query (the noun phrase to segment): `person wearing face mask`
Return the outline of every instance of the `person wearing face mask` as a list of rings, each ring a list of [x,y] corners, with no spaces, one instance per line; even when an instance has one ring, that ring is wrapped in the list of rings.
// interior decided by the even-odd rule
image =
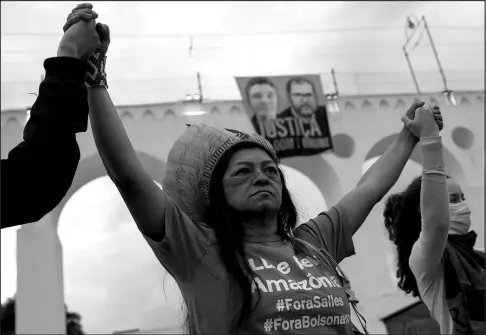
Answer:
[[[447,179],[448,184],[450,201],[450,220],[449,235],[464,235],[468,234],[471,226],[471,218],[470,220],[471,211],[460,186],[456,182],[449,178]]]
[[[441,139],[437,128],[426,137],[420,136],[423,156],[423,170],[422,175],[414,179],[404,192],[389,196],[385,204],[384,217],[385,224],[390,240],[397,246],[397,275],[399,288],[408,294],[421,298],[429,310],[433,319],[439,324],[441,334],[484,334],[486,330],[485,325],[485,270],[485,253],[473,249],[477,236],[471,229],[470,210],[461,188],[458,183],[445,174]]]

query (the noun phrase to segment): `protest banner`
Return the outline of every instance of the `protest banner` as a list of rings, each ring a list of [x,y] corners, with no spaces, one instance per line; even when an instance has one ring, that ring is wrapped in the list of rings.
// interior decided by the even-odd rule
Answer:
[[[319,75],[306,75],[304,76],[241,77],[235,78],[241,93],[246,110],[256,132],[267,139],[274,147],[281,158],[296,156],[305,156],[314,155],[333,149],[329,125],[325,97],[323,92]]]

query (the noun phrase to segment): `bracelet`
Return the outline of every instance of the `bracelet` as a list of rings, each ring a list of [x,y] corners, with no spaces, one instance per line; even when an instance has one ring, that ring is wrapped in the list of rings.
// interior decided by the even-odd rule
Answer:
[[[106,63],[106,56],[100,52],[96,52],[94,55],[87,60],[88,65],[88,69],[86,73],[85,80],[86,86],[89,88],[100,88],[98,87],[108,88],[107,79],[106,80],[107,75],[105,71]]]

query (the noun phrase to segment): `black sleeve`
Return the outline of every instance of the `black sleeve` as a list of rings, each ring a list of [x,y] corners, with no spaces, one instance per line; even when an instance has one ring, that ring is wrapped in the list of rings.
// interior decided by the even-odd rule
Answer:
[[[88,114],[87,88],[84,83],[86,68],[85,63],[75,58],[65,57],[57,57],[44,60],[44,66],[46,73],[45,79],[40,85],[39,94],[31,110],[31,116],[25,127],[22,142],[9,152],[8,159],[1,161],[1,228],[5,228],[38,221],[57,206],[66,194],[72,183],[80,158],[80,153],[75,134],[87,130]]]

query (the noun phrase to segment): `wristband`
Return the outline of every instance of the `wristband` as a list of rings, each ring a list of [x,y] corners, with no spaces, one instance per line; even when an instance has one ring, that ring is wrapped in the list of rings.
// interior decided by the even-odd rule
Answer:
[[[106,63],[106,58],[107,58],[105,54],[99,51],[98,51],[87,60],[88,67],[85,78],[85,83],[88,88],[108,88],[107,79],[106,80],[107,75],[105,71]]]

